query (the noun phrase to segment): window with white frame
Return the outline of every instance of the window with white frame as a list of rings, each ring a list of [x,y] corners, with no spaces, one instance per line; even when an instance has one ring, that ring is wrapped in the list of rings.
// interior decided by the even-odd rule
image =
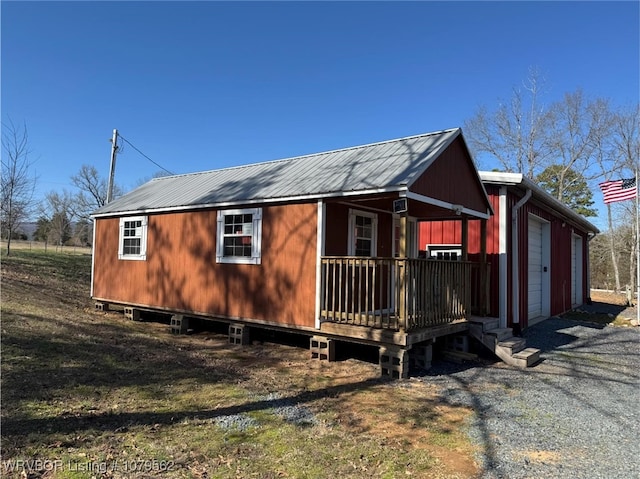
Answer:
[[[261,264],[261,242],[262,208],[252,208],[250,209],[222,210],[218,212],[217,227],[216,262],[221,263],[232,263]]]
[[[119,245],[118,258],[124,260],[146,260],[147,226],[147,216],[138,216],[136,217],[126,217],[120,218],[119,235]]]
[[[428,258],[433,259],[449,261],[458,261],[462,259],[462,249],[461,245],[428,245],[427,248],[428,255],[427,256]]]
[[[377,241],[377,215],[374,213],[354,210],[350,210],[349,215],[349,246],[348,255],[353,256],[358,256],[371,257],[376,255]]]

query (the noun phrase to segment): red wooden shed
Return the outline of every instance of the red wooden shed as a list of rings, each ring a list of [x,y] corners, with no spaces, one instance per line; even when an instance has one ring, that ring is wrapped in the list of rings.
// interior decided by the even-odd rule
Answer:
[[[493,211],[459,128],[275,161],[210,171],[154,179],[94,212],[94,244],[91,293],[99,309],[121,304],[132,318],[141,310],[167,312],[177,318],[195,317],[230,322],[230,339],[244,338],[250,326],[294,331],[311,336],[312,357],[330,357],[333,341],[337,340],[379,345],[382,375],[407,376],[410,349],[420,364],[429,364],[432,338],[467,330],[479,297],[474,280],[484,271],[482,261],[434,262],[418,257],[418,221],[480,220],[485,226]]]

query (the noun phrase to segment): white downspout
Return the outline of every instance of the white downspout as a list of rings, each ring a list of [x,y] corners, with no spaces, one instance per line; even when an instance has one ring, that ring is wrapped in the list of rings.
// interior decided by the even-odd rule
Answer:
[[[508,262],[507,258],[508,250],[508,232],[507,199],[507,186],[501,186],[499,192],[499,276],[498,274],[499,282],[498,288],[499,294],[499,312],[500,328],[507,328],[508,310]]]
[[[587,295],[586,304],[592,304],[590,292],[591,288],[590,255],[590,242],[595,238],[596,234],[594,233],[587,233],[586,252],[586,283]]]
[[[516,334],[520,334],[519,299],[519,273],[518,269],[519,262],[518,239],[518,214],[519,210],[530,198],[532,194],[532,190],[527,188],[525,195],[514,206],[512,210],[512,226],[511,230],[512,236],[512,282],[513,286],[512,291],[512,304],[514,331]]]

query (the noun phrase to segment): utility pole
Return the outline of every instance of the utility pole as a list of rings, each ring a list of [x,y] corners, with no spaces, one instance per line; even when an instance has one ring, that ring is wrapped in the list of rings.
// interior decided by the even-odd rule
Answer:
[[[115,169],[116,159],[117,149],[118,151],[117,140],[118,134],[117,129],[113,129],[113,135],[111,140],[112,146],[111,152],[110,171],[107,195],[106,202],[107,204],[112,201],[114,184]]]

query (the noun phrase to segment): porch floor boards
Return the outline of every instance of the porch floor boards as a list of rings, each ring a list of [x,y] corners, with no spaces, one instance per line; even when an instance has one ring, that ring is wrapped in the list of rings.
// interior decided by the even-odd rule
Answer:
[[[402,332],[364,326],[325,321],[320,324],[320,333],[330,335],[338,339],[348,340],[370,344],[378,345],[381,343],[404,347],[410,346],[427,340],[436,338],[469,330],[470,322],[465,319],[453,321],[449,323],[422,328],[406,332]]]

